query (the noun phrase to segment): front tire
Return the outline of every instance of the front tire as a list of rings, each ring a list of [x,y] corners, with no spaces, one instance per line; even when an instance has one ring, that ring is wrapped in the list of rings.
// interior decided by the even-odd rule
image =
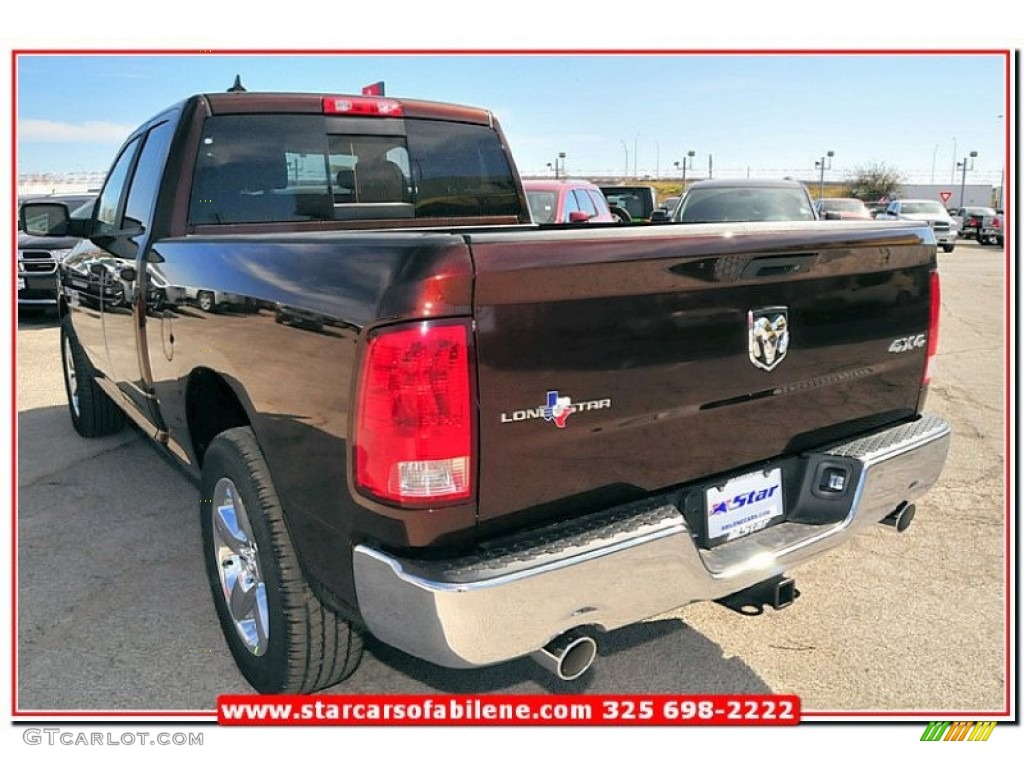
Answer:
[[[61,321],[61,359],[66,394],[73,427],[78,434],[87,438],[99,437],[114,434],[121,430],[124,424],[124,413],[97,384],[95,371],[76,337],[70,318],[67,314]]]
[[[357,630],[320,601],[304,578],[265,460],[250,427],[227,429],[211,442],[203,464],[200,507],[202,540],[208,578],[224,636],[240,671],[252,686],[261,693],[306,693],[332,686],[352,674],[361,660],[362,638]]]

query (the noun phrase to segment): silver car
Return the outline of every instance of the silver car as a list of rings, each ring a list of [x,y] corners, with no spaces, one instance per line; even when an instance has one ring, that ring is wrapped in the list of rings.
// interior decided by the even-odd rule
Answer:
[[[956,223],[944,206],[939,201],[924,199],[903,199],[891,201],[884,212],[875,217],[879,220],[905,220],[927,222],[933,230],[937,243],[945,253],[953,252],[958,234],[958,228]]]

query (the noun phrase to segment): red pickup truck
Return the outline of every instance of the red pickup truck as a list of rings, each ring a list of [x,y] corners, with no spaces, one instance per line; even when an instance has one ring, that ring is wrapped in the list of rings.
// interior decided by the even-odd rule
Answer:
[[[934,232],[926,224],[810,222],[630,226],[535,224],[499,123],[487,110],[418,101],[331,95],[219,93],[191,97],[140,126],[119,151],[89,219],[76,219],[60,204],[26,204],[22,223],[85,238],[59,268],[62,361],[71,421],[84,438],[115,432],[129,418],[194,476],[202,491],[198,514],[211,593],[228,644],[243,675],[260,692],[310,691],[337,684],[358,666],[364,632],[435,665],[476,668],[530,655],[565,680],[590,668],[600,634],[696,601],[744,596],[783,608],[796,596],[789,572],[877,522],[903,530],[943,467],[951,431],[941,419],[921,413],[937,343],[939,292]]]

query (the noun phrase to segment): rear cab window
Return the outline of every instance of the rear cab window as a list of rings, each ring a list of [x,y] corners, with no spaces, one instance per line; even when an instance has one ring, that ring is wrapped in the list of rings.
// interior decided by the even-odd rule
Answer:
[[[440,120],[391,118],[375,119],[297,114],[230,114],[212,116],[205,121],[193,181],[188,218],[192,225],[397,219],[467,218],[520,215],[520,203],[513,171],[496,132],[487,126]]]
[[[798,188],[717,187],[691,188],[682,200],[677,220],[687,223],[713,223],[755,221],[813,221],[815,217],[811,203],[804,192]]]
[[[557,193],[553,191],[531,190],[527,190],[526,193],[533,218],[536,223],[543,224],[548,224],[555,223],[557,208]]]

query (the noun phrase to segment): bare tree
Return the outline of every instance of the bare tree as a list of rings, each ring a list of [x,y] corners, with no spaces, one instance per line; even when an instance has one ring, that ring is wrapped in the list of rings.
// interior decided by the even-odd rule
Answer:
[[[880,162],[855,169],[853,178],[846,181],[845,192],[847,196],[856,198],[866,201],[874,201],[884,198],[893,198],[899,194],[903,180],[902,174]]]

